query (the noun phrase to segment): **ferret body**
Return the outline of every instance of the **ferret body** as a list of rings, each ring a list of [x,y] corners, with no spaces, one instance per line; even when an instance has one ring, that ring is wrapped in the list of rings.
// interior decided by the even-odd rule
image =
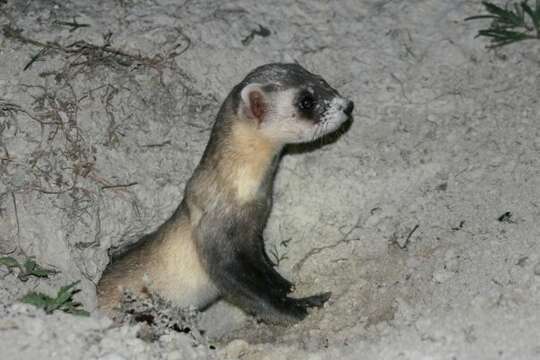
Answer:
[[[109,265],[98,285],[98,304],[104,311],[111,312],[120,301],[123,287],[131,290],[138,294],[152,292],[180,306],[194,306],[204,308],[221,297],[265,321],[275,323],[290,323],[303,319],[307,314],[307,308],[322,305],[329,299],[330,292],[303,298],[288,297],[294,285],[279,274],[265,252],[262,234],[272,206],[272,185],[283,146],[288,143],[310,142],[335,130],[352,115],[353,103],[344,99],[320,77],[307,71],[297,64],[267,64],[253,70],[231,92],[222,105],[213,127],[209,142],[200,162],[186,186],[183,200],[170,219]]]

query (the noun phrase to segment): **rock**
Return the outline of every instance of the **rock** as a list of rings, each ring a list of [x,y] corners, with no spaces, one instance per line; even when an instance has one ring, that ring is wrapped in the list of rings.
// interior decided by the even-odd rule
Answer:
[[[225,347],[219,350],[219,354],[225,358],[230,359],[239,359],[249,346],[249,345],[245,340],[239,339],[235,339],[227,344]]]

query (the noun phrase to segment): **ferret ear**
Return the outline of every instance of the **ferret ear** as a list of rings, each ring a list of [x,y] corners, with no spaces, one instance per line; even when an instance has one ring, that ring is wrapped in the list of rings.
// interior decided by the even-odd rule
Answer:
[[[239,112],[245,116],[250,119],[257,120],[260,124],[263,120],[267,111],[267,107],[266,98],[264,91],[261,84],[249,84],[242,89],[241,94],[241,103],[239,107]]]

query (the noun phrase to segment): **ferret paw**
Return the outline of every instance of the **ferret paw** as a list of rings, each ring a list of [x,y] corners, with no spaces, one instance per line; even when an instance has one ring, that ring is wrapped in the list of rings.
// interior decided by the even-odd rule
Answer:
[[[298,306],[301,306],[306,308],[315,307],[322,307],[330,298],[332,294],[331,292],[327,292],[315,295],[314,295],[307,297],[295,299],[291,299],[295,301]]]
[[[323,293],[302,298],[296,298],[286,297],[282,299],[279,308],[280,315],[286,320],[277,322],[284,322],[289,324],[297,322],[303,320],[308,314],[308,308],[317,307],[321,307],[328,301],[331,296],[331,291]]]
[[[272,288],[274,289],[276,294],[281,296],[285,296],[290,293],[295,291],[295,284],[292,283],[285,279],[281,277],[274,277],[273,280]]]

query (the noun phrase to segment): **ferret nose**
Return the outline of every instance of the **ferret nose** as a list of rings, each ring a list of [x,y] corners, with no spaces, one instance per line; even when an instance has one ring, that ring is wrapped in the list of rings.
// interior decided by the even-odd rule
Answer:
[[[343,111],[346,115],[351,116],[352,112],[354,108],[354,104],[353,101],[347,100],[346,106],[345,107]]]

